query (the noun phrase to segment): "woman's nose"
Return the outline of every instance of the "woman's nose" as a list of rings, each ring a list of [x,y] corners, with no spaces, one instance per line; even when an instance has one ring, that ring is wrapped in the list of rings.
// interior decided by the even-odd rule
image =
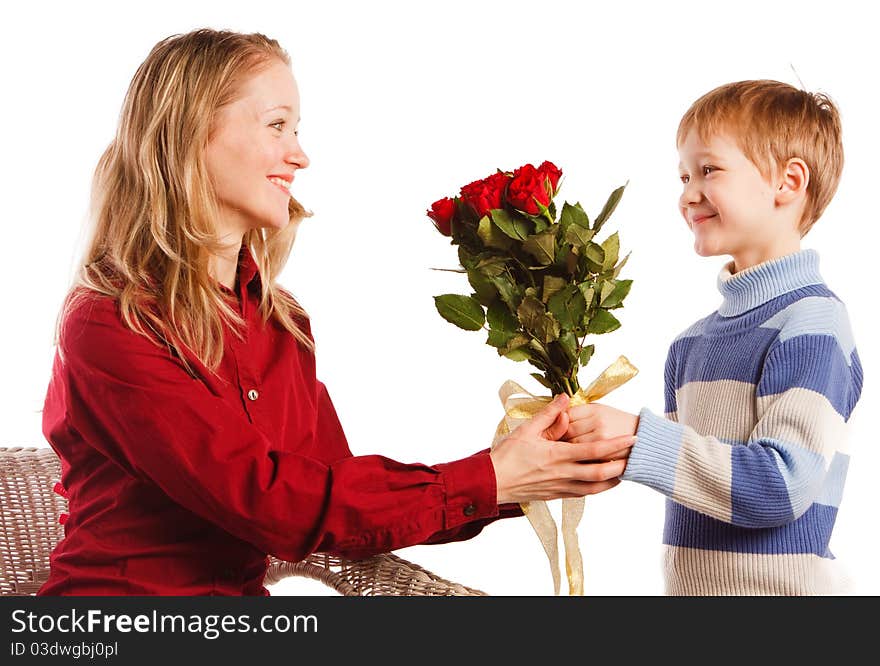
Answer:
[[[296,167],[302,169],[308,167],[310,163],[310,160],[299,144],[298,138],[294,136],[289,150],[285,156],[285,161],[290,164],[296,165]]]

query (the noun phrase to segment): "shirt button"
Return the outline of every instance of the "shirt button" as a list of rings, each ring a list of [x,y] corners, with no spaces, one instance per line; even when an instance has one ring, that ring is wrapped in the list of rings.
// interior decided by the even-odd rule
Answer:
[[[252,389],[248,391],[247,396],[249,400],[254,401],[258,399],[259,395],[258,391],[254,389]]]
[[[463,512],[465,516],[471,516],[475,514],[476,512],[476,508],[474,504],[469,504],[464,508]]]

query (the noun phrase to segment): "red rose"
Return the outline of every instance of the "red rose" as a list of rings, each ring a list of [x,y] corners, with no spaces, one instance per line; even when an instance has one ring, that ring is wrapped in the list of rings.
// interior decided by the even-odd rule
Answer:
[[[527,164],[514,171],[512,179],[508,188],[507,197],[508,202],[515,208],[528,214],[535,215],[539,214],[538,202],[544,206],[549,206],[552,192],[547,192],[546,179],[551,176],[550,172],[540,172],[532,164]]]
[[[537,169],[538,173],[544,178],[549,179],[551,188],[551,198],[556,193],[559,180],[562,174],[562,171],[552,163],[548,161],[544,161]]]
[[[448,197],[436,201],[432,204],[431,209],[427,211],[427,215],[433,220],[435,226],[442,235],[451,236],[451,224],[456,212],[455,201]]]
[[[480,218],[488,214],[490,210],[501,208],[506,187],[510,179],[508,175],[502,172],[497,172],[484,179],[473,182],[461,188],[461,199],[473,209]]]

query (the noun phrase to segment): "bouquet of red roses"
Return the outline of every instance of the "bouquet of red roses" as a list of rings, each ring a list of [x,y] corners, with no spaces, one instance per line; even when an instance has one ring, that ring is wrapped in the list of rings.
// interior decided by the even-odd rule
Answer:
[[[572,406],[597,400],[635,375],[637,371],[622,355],[587,387],[581,388],[577,372],[591,360],[595,347],[586,338],[616,330],[621,324],[611,311],[622,307],[633,280],[617,278],[630,255],[620,260],[620,240],[616,232],[599,242],[595,239],[617,206],[626,186],[614,190],[592,223],[580,203],[564,203],[558,211],[555,200],[563,172],[547,160],[536,168],[529,163],[511,172],[500,171],[462,187],[458,196],[437,200],[427,212],[439,231],[458,247],[458,258],[473,291],[472,295],[446,294],[435,297],[436,310],[448,321],[465,330],[487,330],[487,343],[501,355],[517,361],[527,361],[541,372],[531,375],[555,394],[568,393]],[[583,594],[582,562],[576,531],[584,506],[583,498],[562,501],[562,529],[570,594]],[[535,396],[510,380],[499,391],[506,414],[497,428],[494,445],[542,407],[550,398]],[[560,588],[556,524],[544,502],[530,502],[522,507],[542,543],[549,560],[556,594]]]
[[[538,167],[527,164],[511,172],[498,172],[462,187],[457,197],[439,199],[427,213],[438,230],[458,246],[458,257],[473,290],[473,295],[445,294],[434,298],[439,313],[448,321],[466,330],[488,330],[487,344],[496,348],[499,354],[518,361],[525,360],[542,372],[531,375],[553,392],[574,396],[579,389],[578,370],[589,362],[595,345],[586,343],[586,336],[607,333],[621,326],[612,311],[622,307],[633,281],[617,278],[629,255],[619,261],[620,241],[616,231],[600,243],[594,240],[619,203],[625,186],[615,189],[592,223],[580,203],[563,203],[557,219],[556,198],[562,171],[547,160]]]

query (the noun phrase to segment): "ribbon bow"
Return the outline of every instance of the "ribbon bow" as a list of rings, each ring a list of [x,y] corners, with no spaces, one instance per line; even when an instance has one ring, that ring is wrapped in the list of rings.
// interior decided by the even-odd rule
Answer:
[[[570,595],[583,595],[583,563],[576,531],[584,510],[584,497],[562,499],[562,531],[566,569]],[[499,390],[499,395],[506,414],[497,427],[493,444],[493,448],[520,424],[528,420],[543,408],[552,398],[533,395],[515,382],[507,380]],[[557,543],[557,527],[545,501],[533,501],[519,504],[542,544],[549,561],[556,596],[560,593],[559,553]],[[587,404],[603,397],[635,376],[639,371],[624,356],[620,357],[609,366],[587,387],[578,391],[571,399],[570,406]]]

